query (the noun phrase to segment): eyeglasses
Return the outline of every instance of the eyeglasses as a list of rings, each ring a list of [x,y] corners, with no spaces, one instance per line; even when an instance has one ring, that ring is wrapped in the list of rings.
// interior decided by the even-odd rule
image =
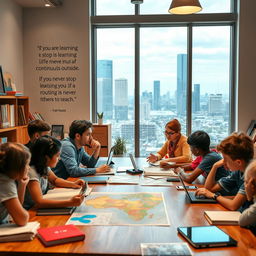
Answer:
[[[168,135],[172,135],[176,133],[177,132],[169,132],[165,130],[164,133],[164,134]]]

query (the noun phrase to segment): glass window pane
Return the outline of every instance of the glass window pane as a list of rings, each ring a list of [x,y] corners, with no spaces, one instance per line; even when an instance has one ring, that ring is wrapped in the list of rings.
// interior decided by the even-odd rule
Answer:
[[[134,152],[134,29],[128,28],[120,28],[116,29],[97,29],[97,112],[104,112],[104,123],[112,123],[112,137],[113,141],[120,136],[126,139],[127,143],[127,149],[130,152]]]
[[[132,1],[128,0],[118,0],[120,1],[114,0],[96,0],[96,15],[133,15],[135,12],[135,5],[130,2]]]
[[[192,64],[193,69],[192,80],[193,84],[192,111],[192,131],[203,130],[210,134],[212,146],[218,143],[229,134],[229,119],[230,115],[229,111],[230,67],[230,27],[228,26],[219,27],[197,27],[193,28],[193,55]]]
[[[173,0],[163,0],[159,1],[151,0],[144,0],[143,4],[140,4],[140,13],[143,14],[168,14],[168,10],[172,1]],[[234,1],[232,0],[200,0],[201,5],[203,9],[200,13],[223,13],[230,12],[231,8],[231,1]]]
[[[187,28],[182,27],[174,28],[159,27],[157,28],[141,28],[140,35],[140,39],[141,47],[140,52],[141,56],[140,65],[140,86],[141,90],[140,99],[140,155],[143,156],[147,155],[151,152],[156,152],[163,144],[165,140],[164,129],[167,122],[174,118],[178,118],[182,125],[182,132],[185,133],[186,129],[186,95],[187,73]]]

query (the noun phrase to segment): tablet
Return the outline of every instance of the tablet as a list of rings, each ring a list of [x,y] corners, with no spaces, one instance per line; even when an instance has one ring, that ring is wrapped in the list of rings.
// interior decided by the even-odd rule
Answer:
[[[196,248],[218,247],[235,246],[237,245],[237,241],[235,240],[223,231],[217,227],[215,226],[196,226],[192,227],[178,227],[178,233],[180,233],[190,244]]]

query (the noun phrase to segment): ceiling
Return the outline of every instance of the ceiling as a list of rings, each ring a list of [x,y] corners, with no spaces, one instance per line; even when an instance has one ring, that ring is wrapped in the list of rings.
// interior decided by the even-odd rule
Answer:
[[[53,4],[52,7],[61,5],[63,1],[64,0],[14,0],[17,4],[21,6],[26,8],[39,7],[45,7],[45,3],[51,3]]]
[[[26,7],[45,7],[44,4],[45,6],[45,1],[43,0],[14,0],[15,2],[21,6]]]

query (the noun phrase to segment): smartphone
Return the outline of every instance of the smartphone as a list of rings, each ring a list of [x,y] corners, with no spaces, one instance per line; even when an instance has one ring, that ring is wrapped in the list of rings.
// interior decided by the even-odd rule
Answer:
[[[86,191],[88,184],[86,181],[85,183],[81,189],[79,195],[84,195]]]
[[[194,185],[190,186],[186,186],[186,189],[197,189],[198,187]],[[182,190],[185,188],[182,186],[176,186],[176,189],[178,190]]]

